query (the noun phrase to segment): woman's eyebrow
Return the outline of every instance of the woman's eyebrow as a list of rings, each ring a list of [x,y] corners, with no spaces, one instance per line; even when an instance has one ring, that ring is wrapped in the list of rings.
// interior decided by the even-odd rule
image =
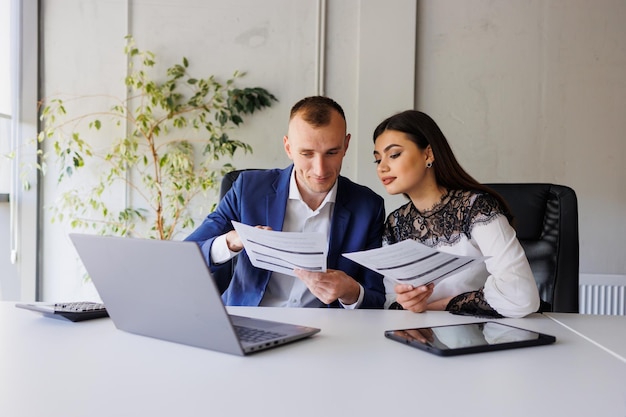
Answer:
[[[387,153],[391,148],[396,147],[401,147],[401,145],[392,143],[383,149],[383,153]],[[379,152],[375,150],[374,149],[373,154],[379,154]]]

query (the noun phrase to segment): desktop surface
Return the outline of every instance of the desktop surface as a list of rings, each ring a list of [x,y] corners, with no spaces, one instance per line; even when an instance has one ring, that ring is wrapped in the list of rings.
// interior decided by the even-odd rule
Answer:
[[[556,313],[546,313],[547,316],[592,342],[597,344],[608,352],[620,359],[626,364],[626,316],[622,315],[600,315],[578,314]]]
[[[0,306],[0,409],[3,415],[15,417],[43,415],[53,417],[132,415],[144,416],[200,415],[227,416],[274,415],[318,416],[324,414],[376,416],[393,413],[447,416],[457,414],[495,416],[553,416],[626,415],[626,390],[623,383],[626,364],[585,338],[543,315],[535,315],[522,319],[503,319],[502,322],[556,336],[557,342],[552,345],[445,358],[420,351],[385,338],[384,330],[483,321],[477,318],[456,316],[443,312],[416,314],[405,311],[229,307],[230,313],[319,327],[322,331],[309,339],[246,357],[240,357],[135,335],[117,330],[109,318],[77,323],[50,319],[15,307],[14,303],[2,302]]]

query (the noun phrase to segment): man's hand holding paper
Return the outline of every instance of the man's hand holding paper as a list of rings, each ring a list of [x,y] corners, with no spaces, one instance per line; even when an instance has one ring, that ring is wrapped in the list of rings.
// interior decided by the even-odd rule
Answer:
[[[318,272],[326,272],[327,248],[326,240],[323,234],[311,232],[284,232],[269,230],[265,228],[254,227],[233,221],[232,223],[240,238],[252,264],[256,267],[295,276],[294,270],[299,269]]]

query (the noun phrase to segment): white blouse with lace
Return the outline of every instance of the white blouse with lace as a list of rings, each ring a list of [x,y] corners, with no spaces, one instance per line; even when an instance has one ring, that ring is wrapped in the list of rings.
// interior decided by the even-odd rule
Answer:
[[[485,256],[489,257],[486,261],[437,283],[430,301],[457,296],[464,293],[482,291],[478,298],[483,299],[488,305],[481,308],[492,309],[504,317],[522,317],[538,310],[540,303],[536,284],[526,256],[498,201],[490,195],[481,192],[461,191],[448,191],[433,208],[422,213],[410,202],[394,211],[387,217],[383,244],[391,244],[407,239],[412,239],[443,252],[466,256]],[[395,301],[394,282],[385,277],[386,299],[385,307],[388,308]],[[463,300],[459,309],[463,310]]]

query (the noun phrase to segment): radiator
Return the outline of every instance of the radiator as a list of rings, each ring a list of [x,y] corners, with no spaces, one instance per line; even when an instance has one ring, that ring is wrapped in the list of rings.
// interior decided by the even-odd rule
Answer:
[[[579,309],[581,314],[612,315],[626,315],[626,276],[618,275],[599,275],[581,274],[579,286]]]

